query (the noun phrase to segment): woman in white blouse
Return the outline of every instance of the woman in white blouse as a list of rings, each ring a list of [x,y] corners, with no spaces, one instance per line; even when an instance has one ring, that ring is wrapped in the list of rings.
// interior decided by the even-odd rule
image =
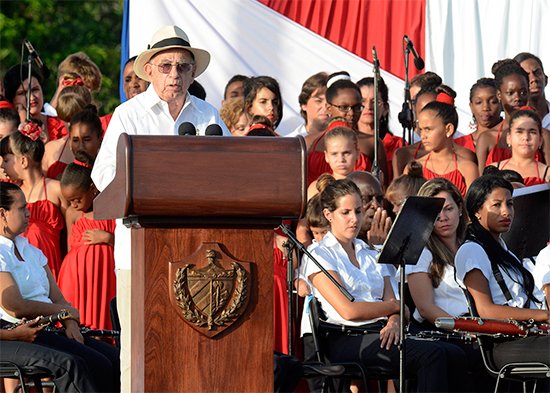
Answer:
[[[399,340],[399,303],[395,298],[385,266],[376,264],[374,252],[362,241],[356,238],[361,226],[362,210],[362,203],[359,189],[351,180],[345,179],[335,181],[327,186],[320,196],[324,214],[330,224],[331,229],[315,249],[310,252],[326,270],[355,297],[355,301],[350,302],[313,262],[308,262],[305,274],[311,284],[312,293],[319,299],[329,322],[341,325],[363,326],[374,332],[365,335],[351,336],[341,333],[330,333],[328,339],[330,358],[333,362],[349,361],[362,363],[367,366],[384,366],[398,370],[399,360],[399,351],[396,344]],[[441,346],[430,342],[411,340],[407,340],[405,370],[418,376],[418,392],[465,391],[466,372],[463,358],[453,345]]]
[[[458,284],[455,279],[454,258],[464,238],[467,225],[467,216],[463,198],[458,188],[450,180],[443,178],[435,178],[425,183],[418,192],[418,196],[443,198],[445,200],[442,210],[431,234],[426,247],[423,251],[416,265],[406,265],[406,271],[409,288],[416,307],[409,330],[412,334],[424,330],[437,330],[433,324],[436,318],[458,316],[468,314],[468,306],[463,290]],[[493,378],[487,373],[484,367],[478,345],[459,341],[449,341],[459,347],[467,358],[468,368],[473,374],[473,388],[478,392],[493,391],[495,383]]]
[[[526,321],[532,319],[537,322],[550,322],[550,311],[539,309],[541,303],[534,294],[535,286],[533,276],[507,248],[500,235],[509,230],[514,216],[514,211],[512,194],[513,190],[512,185],[502,178],[488,175],[476,179],[469,188],[465,201],[467,211],[471,220],[465,242],[458,251],[455,260],[457,282],[467,288],[472,297],[480,317],[485,318],[506,319],[510,318],[520,321]],[[497,340],[494,344],[492,352],[497,368],[511,362],[522,361],[540,362],[550,365],[550,336],[530,336],[525,338]],[[502,278],[500,285],[495,276],[494,271],[499,271]]]
[[[96,391],[109,392],[119,391],[119,352],[117,348],[89,337],[84,338],[79,331],[79,312],[65,300],[47,264],[47,259],[39,249],[29,244],[27,239],[21,236],[28,226],[30,213],[23,193],[17,185],[0,181],[0,313],[2,317],[1,324],[18,322],[23,318],[32,319],[38,316],[48,316],[66,310],[71,314],[71,318],[61,321],[65,328],[66,337],[47,332],[40,332],[34,340],[34,343],[57,349],[71,354],[83,360],[96,386]]]

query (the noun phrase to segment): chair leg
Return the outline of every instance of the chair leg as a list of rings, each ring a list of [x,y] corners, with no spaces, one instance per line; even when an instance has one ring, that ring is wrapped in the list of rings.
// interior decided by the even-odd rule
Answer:
[[[498,393],[498,389],[501,377],[500,379],[500,375],[496,377],[498,378],[497,379],[495,387],[494,393]]]

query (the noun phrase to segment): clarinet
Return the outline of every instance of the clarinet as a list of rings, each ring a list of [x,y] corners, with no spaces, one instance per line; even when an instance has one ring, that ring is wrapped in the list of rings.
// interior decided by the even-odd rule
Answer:
[[[54,326],[54,325],[63,320],[70,318],[72,315],[67,311],[63,309],[60,313],[50,315],[45,317],[43,316],[39,316],[39,320],[36,325],[38,327],[45,327],[50,325]],[[16,327],[35,321],[33,320],[20,321],[15,323],[4,326],[3,329],[15,329]]]
[[[409,339],[425,341],[447,341],[445,342],[454,341],[459,341],[471,344],[476,341],[476,337],[468,333],[447,333],[439,331],[421,331],[416,334],[408,334],[405,336]]]
[[[87,337],[110,337],[114,338],[120,336],[120,332],[116,330],[91,329],[87,327],[80,327],[79,329],[82,336]],[[65,328],[62,328],[53,326],[49,326],[45,328],[46,332],[62,335],[66,335]]]
[[[511,319],[506,320],[494,319],[484,319],[477,317],[454,317],[452,318],[438,318],[435,322],[435,326],[442,329],[457,332],[462,332],[487,335],[494,337],[512,337],[514,336],[525,337],[529,335],[550,335],[550,324],[544,323],[535,323],[532,319],[528,321],[518,321]]]

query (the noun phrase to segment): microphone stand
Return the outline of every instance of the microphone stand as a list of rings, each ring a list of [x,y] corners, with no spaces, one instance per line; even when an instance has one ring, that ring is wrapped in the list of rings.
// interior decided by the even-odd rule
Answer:
[[[381,182],[381,176],[379,166],[378,152],[379,146],[379,111],[378,104],[379,106],[378,91],[378,81],[380,77],[380,70],[379,61],[377,55],[376,48],[374,45],[372,49],[373,53],[374,77],[374,154],[371,173]]]
[[[402,111],[399,113],[398,118],[403,128],[403,147],[405,144],[405,140],[408,139],[409,145],[413,143],[412,127],[413,125],[412,106],[410,93],[409,70],[409,58],[411,47],[409,43],[403,48],[403,53],[405,65],[405,79],[404,98],[404,102],[402,106]]]
[[[287,274],[288,314],[288,354],[293,356],[293,293],[294,270],[293,266],[294,250],[296,246],[294,242],[287,241],[282,244],[287,250]]]
[[[29,53],[28,58],[27,64],[28,66],[28,86],[26,104],[26,119],[27,123],[31,119],[30,114],[30,103],[32,75],[31,69],[32,65],[32,61],[34,58],[35,54],[33,53]]]

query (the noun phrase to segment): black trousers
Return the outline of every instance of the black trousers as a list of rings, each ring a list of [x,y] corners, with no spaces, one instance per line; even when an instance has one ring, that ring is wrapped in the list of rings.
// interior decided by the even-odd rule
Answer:
[[[416,375],[418,379],[418,392],[462,392],[467,391],[467,363],[465,353],[458,347],[445,343],[436,344],[431,342],[412,340],[406,340],[405,369],[408,374]],[[382,366],[399,371],[399,349],[393,344],[389,350],[382,348],[378,332],[364,335],[353,336],[337,333],[330,333],[328,337],[330,356],[332,362],[343,362],[348,361],[361,363],[367,366]]]
[[[60,392],[75,393],[93,392],[97,391],[85,363],[81,358],[52,348],[20,341],[0,341],[0,360],[13,362],[20,366],[36,366],[44,368],[50,371],[53,376],[53,380]]]
[[[275,351],[274,352],[274,392],[281,393],[293,392],[296,387],[304,375],[302,364],[297,358]]]
[[[34,343],[59,350],[77,356],[82,359],[88,369],[96,388],[96,392],[120,392],[120,351],[115,347],[98,340],[89,337],[85,337],[85,346],[75,341],[64,336],[42,331],[37,337]]]

